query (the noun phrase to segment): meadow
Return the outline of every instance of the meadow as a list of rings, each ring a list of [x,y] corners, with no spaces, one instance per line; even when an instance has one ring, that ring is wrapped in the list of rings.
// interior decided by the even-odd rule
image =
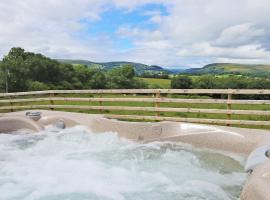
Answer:
[[[147,84],[149,88],[160,88],[164,89],[171,88],[171,80],[169,79],[152,78],[145,78],[137,77],[136,79],[140,80],[146,83]]]

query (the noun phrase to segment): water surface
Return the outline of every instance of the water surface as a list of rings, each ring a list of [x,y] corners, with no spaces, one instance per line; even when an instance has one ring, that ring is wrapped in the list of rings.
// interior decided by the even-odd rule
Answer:
[[[242,164],[243,158],[233,155],[228,155],[207,150],[197,149],[190,146],[177,143],[161,143],[139,144],[123,139],[119,139],[115,133],[109,133],[95,134],[80,126],[56,132],[49,129],[38,134],[26,134],[24,130],[11,134],[0,134],[0,200],[149,200],[153,199],[162,200],[231,200],[238,199],[246,178]]]

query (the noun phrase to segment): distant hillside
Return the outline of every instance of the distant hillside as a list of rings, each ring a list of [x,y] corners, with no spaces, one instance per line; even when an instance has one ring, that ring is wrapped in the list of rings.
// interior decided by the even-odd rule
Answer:
[[[201,68],[189,68],[191,69],[174,68],[166,69],[159,66],[153,65],[148,65],[139,63],[122,61],[116,62],[105,62],[101,63],[84,60],[76,60],[62,59],[58,59],[59,62],[67,63],[75,65],[80,64],[86,65],[90,67],[98,67],[106,71],[128,64],[133,66],[137,74],[141,75],[146,72],[148,73],[157,74],[163,72],[170,74],[186,73],[189,74],[215,74],[219,75],[226,74],[235,74],[253,76],[270,76],[270,65],[249,65],[245,64],[223,63],[215,63],[207,65]]]
[[[108,62],[100,63],[84,60],[76,60],[62,59],[58,59],[59,62],[67,63],[75,65],[77,64],[81,64],[86,65],[90,67],[99,67],[102,69],[106,70],[110,70],[114,68],[120,67],[124,65],[132,65],[134,68],[137,74],[141,74],[145,72],[157,73],[164,72],[168,73],[172,73],[172,72],[159,66],[151,65],[147,65],[139,63],[129,62],[122,61],[112,62]]]
[[[178,68],[171,68],[169,69],[173,74],[177,74],[182,73],[186,70],[188,69]]]
[[[243,64],[223,63],[213,63],[215,64],[210,64],[205,66],[202,68],[193,68],[185,70],[183,73],[196,74],[240,74],[244,75],[261,76],[266,76],[270,75],[270,65],[249,65]]]

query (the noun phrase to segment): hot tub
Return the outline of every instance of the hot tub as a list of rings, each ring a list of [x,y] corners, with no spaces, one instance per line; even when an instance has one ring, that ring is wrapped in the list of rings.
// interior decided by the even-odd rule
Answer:
[[[22,126],[10,126],[10,130],[0,128],[0,132],[10,134],[0,134],[0,191],[2,199],[40,199],[44,200],[63,199],[156,199],[238,199],[242,193],[241,198],[246,200],[261,199],[267,199],[265,192],[267,181],[268,166],[267,161],[255,167],[251,175],[244,172],[245,161],[247,157],[253,150],[270,142],[270,136],[268,131],[244,129],[228,127],[169,122],[152,123],[128,122],[107,119],[100,115],[96,115],[51,111],[34,111],[41,112],[40,118],[32,119],[25,115],[27,111],[4,114],[0,119],[0,127],[7,124],[5,120],[9,119],[10,124],[15,124],[16,120],[25,123],[18,123]],[[259,183],[260,187],[255,184]]]

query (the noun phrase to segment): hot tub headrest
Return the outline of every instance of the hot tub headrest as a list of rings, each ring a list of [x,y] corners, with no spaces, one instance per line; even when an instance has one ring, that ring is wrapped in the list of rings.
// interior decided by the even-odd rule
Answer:
[[[28,118],[19,116],[9,116],[7,117],[1,117],[0,120],[0,133],[6,133],[14,131],[21,129],[28,129],[37,132],[42,130],[43,128],[43,127],[34,121]]]
[[[246,172],[250,172],[251,173],[259,164],[263,163],[267,160],[269,159],[270,145],[266,145],[259,147],[252,151],[248,158],[246,162],[245,169]]]

